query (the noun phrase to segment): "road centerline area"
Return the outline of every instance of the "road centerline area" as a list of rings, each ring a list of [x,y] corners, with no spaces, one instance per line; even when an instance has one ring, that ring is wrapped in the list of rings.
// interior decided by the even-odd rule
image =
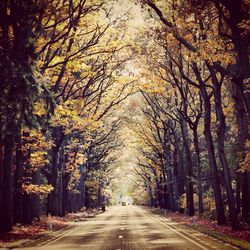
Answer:
[[[88,221],[85,221],[75,228],[47,243],[40,242],[29,247],[21,248],[19,249],[32,250],[54,250],[58,249],[63,250],[75,250],[76,248],[82,250],[114,250],[118,249],[125,250],[130,250],[153,249],[162,250],[166,249],[173,250],[210,250],[214,249],[229,250],[235,249],[235,247],[225,244],[207,237],[204,235],[176,223],[172,226],[173,222],[170,220],[165,220],[164,216],[162,218],[152,214],[145,209],[135,206],[128,206],[124,207],[118,206],[110,209],[104,213],[97,216]],[[121,226],[124,214],[126,214],[126,228]]]

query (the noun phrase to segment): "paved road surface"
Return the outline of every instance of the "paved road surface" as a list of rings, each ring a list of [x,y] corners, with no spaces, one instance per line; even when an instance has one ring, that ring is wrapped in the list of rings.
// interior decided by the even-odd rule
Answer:
[[[179,224],[171,221],[161,216],[153,215],[141,208],[136,206],[114,207],[114,208],[87,221],[80,223],[78,227],[66,233],[59,237],[48,242],[40,242],[39,244],[32,247],[21,248],[21,249],[32,250],[87,250],[144,250],[148,249],[167,250],[213,250],[217,249],[226,250],[239,249],[226,244],[225,244]]]

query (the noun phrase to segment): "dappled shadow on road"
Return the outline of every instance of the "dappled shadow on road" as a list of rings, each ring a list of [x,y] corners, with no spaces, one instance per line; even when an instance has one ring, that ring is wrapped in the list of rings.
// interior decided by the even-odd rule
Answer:
[[[135,206],[116,207],[88,221],[81,223],[81,226],[50,242],[42,246],[37,246],[34,248],[27,248],[27,250],[72,250],[76,249],[89,250],[145,250],[149,249],[162,250],[196,250],[201,249],[205,250],[216,249],[225,249],[229,250],[233,249],[220,243],[202,239],[200,234],[194,231],[193,232],[186,230],[184,234],[181,227],[173,229],[173,225],[166,225],[161,221],[143,209]]]

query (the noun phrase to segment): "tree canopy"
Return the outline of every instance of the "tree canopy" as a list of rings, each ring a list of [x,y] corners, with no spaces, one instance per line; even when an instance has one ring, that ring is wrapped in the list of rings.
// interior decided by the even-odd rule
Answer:
[[[68,212],[78,211],[83,207],[99,207],[104,203],[109,204],[121,191],[139,203],[186,213],[192,217],[197,211],[200,216],[207,216],[221,224],[229,222],[234,230],[239,229],[241,222],[249,224],[250,212],[250,155],[249,116],[250,112],[249,81],[250,77],[249,54],[249,0],[201,0],[197,1],[177,0],[166,1],[136,0],[126,1],[104,0],[46,0],[19,1],[1,0],[0,5],[0,160],[0,222],[1,232],[10,231],[15,223],[29,224],[42,214],[63,216]]]

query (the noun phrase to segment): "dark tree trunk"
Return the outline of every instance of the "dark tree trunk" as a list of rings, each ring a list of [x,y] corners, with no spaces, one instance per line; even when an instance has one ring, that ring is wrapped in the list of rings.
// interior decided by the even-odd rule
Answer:
[[[235,206],[237,215],[241,213],[241,175],[238,171],[236,174],[236,193]]]
[[[177,159],[178,165],[179,179],[178,186],[180,197],[183,193],[184,195],[185,189],[184,187],[185,183],[185,175],[184,160],[184,156],[183,158],[184,152],[183,147],[181,141],[182,140],[178,140],[178,144]]]
[[[13,218],[13,202],[12,181],[12,176],[13,162],[15,143],[15,137],[14,133],[10,134],[6,134],[4,140],[4,148],[3,169],[3,197],[2,214],[0,214],[1,223],[0,224],[0,231],[3,232],[7,232],[12,230]]]
[[[52,128],[52,137],[55,145],[52,147],[51,154],[51,168],[49,182],[54,188],[52,192],[48,195],[47,212],[48,213],[52,215],[58,215],[58,198],[59,200],[58,194],[59,190],[58,185],[58,181],[59,174],[58,176],[59,158],[59,151],[64,139],[64,135],[62,133],[61,129],[56,128]]]
[[[31,195],[25,193],[23,199],[23,223],[26,224],[32,224],[32,210]]]
[[[239,135],[240,161],[244,161],[246,154],[246,149],[245,147],[246,141],[250,139],[250,131],[248,131],[248,127],[250,116],[250,100],[249,81],[250,73],[249,50],[249,46],[250,42],[249,33],[243,34],[244,29],[242,30],[239,24],[244,20],[248,20],[249,16],[248,9],[244,5],[243,0],[233,0],[229,2],[227,1],[220,1],[221,4],[225,6],[229,13],[230,18],[226,19],[226,21],[231,30],[232,40],[236,53],[236,69],[234,73],[235,76],[232,80],[236,90],[235,97],[239,103],[236,102],[237,117],[238,121]],[[248,178],[249,172],[248,174],[246,170],[242,175],[242,216],[245,221],[250,222],[250,205],[249,201],[250,197],[250,184]]]
[[[82,208],[85,204],[85,188],[84,183],[85,175],[84,168],[86,167],[82,166],[80,168],[80,173],[81,175],[79,183],[80,200],[80,207]]]
[[[68,189],[67,189],[70,177],[71,176],[67,173],[64,174],[64,179],[63,184],[64,182],[63,193],[64,193],[63,198],[63,212],[65,215],[65,213],[70,211],[69,200],[69,193]]]
[[[159,182],[157,178],[156,179],[156,188],[155,192],[156,198],[156,202],[155,206],[158,207],[160,207],[161,198],[160,189]]]
[[[39,220],[40,218],[40,199],[38,194],[32,194],[31,197],[31,216],[33,220],[35,218]],[[39,171],[35,171],[37,172],[33,173],[32,178],[32,183],[36,185],[40,185],[40,173]]]
[[[217,152],[223,169],[227,198],[229,210],[229,214],[231,225],[234,230],[238,229],[237,215],[236,214],[235,207],[235,203],[233,191],[231,183],[231,179],[228,162],[226,157],[225,150],[225,140],[226,126],[225,117],[222,106],[221,88],[221,84],[219,83],[214,71],[212,67],[208,65],[212,78],[212,81],[214,89],[215,106],[217,121],[218,121],[217,138]]]
[[[242,94],[244,98],[242,99],[245,103],[246,109],[247,114],[248,112],[248,117],[250,117],[250,98],[249,85],[243,81],[249,79],[250,75],[249,49],[249,34],[243,34],[244,30],[242,30],[239,24],[245,19],[246,21],[249,17],[249,14],[247,8],[245,8],[242,0],[233,0],[229,2],[223,0],[223,5],[225,5],[228,10],[230,14],[230,18],[226,20],[231,30],[232,34],[232,40],[236,53],[236,77],[233,82],[236,86],[237,84],[242,91]]]
[[[164,146],[163,144],[164,152],[164,157],[165,167],[164,172],[166,175],[164,178],[164,192],[166,197],[165,208],[166,208],[172,211],[174,210],[174,198],[172,184],[172,178],[173,180],[172,173],[172,168],[171,155],[171,151],[169,137],[169,131],[165,123],[164,136]]]
[[[23,193],[22,189],[23,177],[23,160],[21,146],[22,148],[21,138],[20,134],[18,137],[17,135],[17,139],[16,158],[16,167],[14,176],[15,180],[14,185],[14,222],[17,223],[22,223],[23,221]]]
[[[3,134],[3,125],[4,127],[2,111],[3,107],[2,102],[2,98],[1,96],[3,92],[2,91],[1,93],[2,89],[0,84],[0,219],[1,221],[1,216],[3,213],[3,187],[3,163],[4,151]],[[1,232],[1,228],[0,230]]]
[[[176,142],[175,141],[175,146],[173,154],[173,171],[174,187],[174,202],[175,200],[174,206],[174,210],[179,212],[180,208],[179,200],[181,192],[179,189],[180,183],[180,176],[178,162],[178,150]]]
[[[214,149],[212,136],[211,131],[211,123],[210,125],[211,119],[211,112],[210,101],[208,100],[204,100],[204,107],[205,111],[204,122],[204,133],[206,140],[206,145],[210,167],[211,173],[211,178],[214,194],[216,205],[216,209],[217,221],[219,225],[224,224],[225,224],[226,220],[225,221],[225,216],[222,198],[219,178],[218,171],[215,154]]]
[[[64,151],[63,147],[62,147],[59,153],[60,157],[59,155],[58,171],[59,169],[58,178],[58,215],[62,217],[65,213],[65,211],[63,211],[63,197],[64,189],[63,191],[64,185],[64,173],[63,169],[64,161]]]
[[[47,212],[52,215],[58,215],[58,188],[57,184],[58,174],[58,149],[57,147],[53,147],[52,150],[52,154],[51,171],[51,175],[48,183],[52,185],[54,189],[49,193],[48,197]]]
[[[201,163],[200,155],[200,151],[198,138],[197,129],[197,125],[193,130],[194,148],[195,148],[196,156],[197,168],[197,172],[198,190],[198,206],[199,216],[202,216],[204,210],[203,205],[203,197],[202,180]]]
[[[62,184],[63,182],[62,189],[62,213],[61,215],[62,217],[65,216],[67,209],[68,211],[67,202],[67,192],[66,177],[64,173],[62,176]]]
[[[160,198],[159,204],[160,208],[165,208],[165,204],[164,193],[163,178],[164,177],[160,176],[159,185],[159,190],[158,188],[159,192],[158,190],[159,194],[159,200]]]
[[[245,142],[247,141],[248,137],[248,119],[245,105],[244,104],[244,100],[242,92],[242,87],[238,84],[234,84],[234,93],[236,113],[236,116],[238,128],[238,150],[239,165],[237,170],[240,171],[240,163],[245,160],[246,155],[247,151],[246,153]],[[249,187],[250,185],[247,179],[247,175],[248,175],[247,171],[243,171],[245,172],[238,174],[241,175],[238,179],[239,180],[238,185],[241,185],[241,187],[238,186],[238,190],[241,190],[242,194],[241,204],[242,206],[242,217],[245,221],[249,222],[250,220],[250,205],[249,201],[250,199],[249,194],[250,196]],[[239,195],[238,197],[238,203],[239,201]],[[239,205],[238,208],[239,210]]]
[[[242,174],[242,216],[245,221],[249,223],[250,223],[250,210],[249,193],[249,180],[248,175],[250,174],[246,171],[245,170]]]
[[[181,115],[180,120],[181,131],[182,135],[185,152],[185,156],[186,172],[187,176],[186,177],[186,204],[187,202],[188,215],[193,216],[194,214],[194,200],[193,196],[194,192],[193,187],[193,170],[191,156],[189,141],[188,137],[188,133],[187,124],[186,122]]]
[[[225,214],[224,210],[222,197],[221,192],[220,183],[214,148],[213,140],[211,130],[211,107],[210,98],[207,92],[205,84],[202,79],[200,75],[200,73],[197,67],[198,66],[194,64],[193,66],[194,72],[198,81],[200,85],[200,92],[203,100],[204,106],[204,133],[206,142],[206,146],[208,155],[209,163],[210,165],[211,179],[214,195],[216,208],[216,212],[217,222],[219,225],[227,223],[226,222]]]

